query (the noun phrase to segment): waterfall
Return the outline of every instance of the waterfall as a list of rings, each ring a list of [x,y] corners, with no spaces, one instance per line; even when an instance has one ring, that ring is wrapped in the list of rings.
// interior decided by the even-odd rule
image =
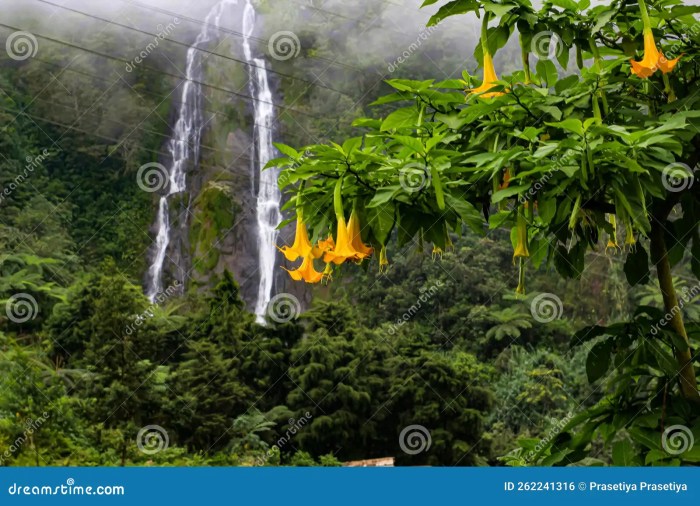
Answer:
[[[264,323],[266,310],[271,299],[277,253],[278,226],[281,221],[280,203],[281,197],[277,182],[278,170],[274,168],[263,171],[264,166],[274,155],[275,149],[272,143],[273,127],[275,115],[265,59],[253,57],[250,42],[256,23],[256,13],[250,0],[246,0],[243,17],[243,47],[246,60],[251,64],[250,69],[251,76],[249,88],[252,97],[256,99],[253,103],[255,120],[254,125],[255,153],[252,164],[252,181],[259,177],[256,202],[259,283],[255,309],[256,318],[259,323]]]
[[[193,44],[187,51],[186,62],[185,81],[183,82],[177,119],[172,136],[167,145],[167,149],[171,163],[169,169],[167,194],[161,196],[155,226],[157,232],[152,255],[152,262],[149,267],[146,294],[153,303],[158,294],[163,291],[163,272],[171,235],[170,210],[170,197],[187,190],[187,168],[190,161],[195,167],[199,162],[199,154],[203,123],[203,117],[201,113],[201,86],[196,82],[202,82],[203,78],[201,48],[218,37],[218,27],[226,6],[237,4],[237,0],[220,0],[207,15],[201,31]]]
[[[259,283],[254,312],[259,323],[265,323],[265,314],[272,295],[277,250],[278,226],[282,219],[280,210],[281,194],[276,182],[279,174],[277,169],[262,170],[267,162],[275,156],[275,149],[272,143],[275,115],[266,62],[263,58],[254,56],[251,43],[256,25],[256,12],[250,0],[245,0],[242,25],[244,57],[249,66],[249,91],[253,101],[254,118],[253,135],[254,140],[251,173],[254,188],[257,180],[256,209]],[[197,166],[203,125],[203,116],[201,110],[202,95],[201,86],[196,83],[203,81],[201,48],[218,37],[219,24],[227,6],[238,5],[238,0],[221,0],[212,9],[206,17],[202,30],[187,52],[186,69],[186,79],[182,86],[180,105],[172,137],[168,143],[167,148],[172,161],[169,171],[168,191],[160,200],[155,226],[157,231],[148,278],[146,293],[152,302],[163,289],[163,272],[171,235],[170,210],[170,197],[187,190],[187,169],[189,162]]]

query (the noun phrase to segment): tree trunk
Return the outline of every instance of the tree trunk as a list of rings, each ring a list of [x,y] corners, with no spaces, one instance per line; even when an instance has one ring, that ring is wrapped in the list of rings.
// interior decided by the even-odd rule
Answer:
[[[682,393],[686,399],[700,403],[700,395],[693,366],[692,357],[689,340],[684,324],[678,300],[673,283],[671,270],[662,223],[657,219],[652,219],[651,246],[652,261],[656,264],[657,274],[666,312],[671,315],[670,326],[672,330],[682,337],[689,347],[684,351],[676,348],[675,353],[679,368],[678,374]]]

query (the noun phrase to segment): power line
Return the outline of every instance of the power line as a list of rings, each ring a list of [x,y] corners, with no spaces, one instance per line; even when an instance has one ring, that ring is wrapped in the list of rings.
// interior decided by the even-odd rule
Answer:
[[[135,0],[119,0],[119,1],[147,10],[164,14],[181,19],[203,26],[211,27],[224,33],[240,37],[245,37],[245,34],[230,29],[217,26],[198,19],[179,14],[169,10],[144,4]],[[357,72],[364,73],[363,69],[341,62],[337,60],[316,55],[305,57],[321,60],[335,66],[345,67]],[[355,18],[328,11],[309,5],[289,0],[290,2],[303,7],[344,19],[359,22],[364,20]],[[269,44],[270,40],[252,36],[250,39],[263,44]],[[388,28],[387,30],[405,36],[404,32]]]
[[[262,69],[274,74],[302,82],[311,86],[315,86],[329,90],[340,94],[347,95],[346,93],[326,85],[317,83],[285,73],[259,66],[252,63],[229,56],[214,52],[201,47],[194,46],[180,41],[164,37],[160,37],[156,34],[97,16],[75,9],[57,4],[46,0],[35,0],[35,1],[49,5],[72,12],[122,28],[163,40],[184,47],[188,49],[193,48],[201,52],[255,68]]]
[[[59,64],[42,60],[34,56],[32,60],[42,64],[55,67],[65,72],[72,72],[89,78],[94,79],[107,83],[111,83],[111,81],[98,75],[82,71],[68,67],[64,67]],[[133,91],[140,97],[141,94],[155,97],[163,99],[161,94],[145,90]],[[202,108],[202,112],[205,112],[215,116],[228,116],[224,113],[219,111],[214,111],[210,109]],[[253,122],[248,124],[255,127],[273,130],[273,128]],[[299,140],[303,138],[297,134],[285,132],[285,137],[290,136]],[[169,101],[173,104],[182,106],[184,103],[173,98]],[[35,99],[46,103],[48,101],[37,98]],[[59,79],[54,76],[57,81]]]
[[[189,80],[200,86],[219,91],[248,100],[265,103],[277,108],[317,119],[322,119],[321,117],[302,111],[268,101],[263,100],[231,90],[196,80]],[[129,65],[130,62],[121,58],[110,55],[74,44],[56,39],[41,34],[31,33],[36,37],[55,43],[76,49],[105,58],[121,62]],[[143,68],[152,72],[169,76],[180,80],[187,79],[182,76],[141,64]],[[0,26],[15,31],[22,31],[22,29],[11,25],[0,23]]]

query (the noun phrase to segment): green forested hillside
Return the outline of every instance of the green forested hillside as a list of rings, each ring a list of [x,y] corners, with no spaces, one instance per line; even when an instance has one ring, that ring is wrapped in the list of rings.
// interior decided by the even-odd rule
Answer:
[[[471,187],[459,180],[487,164],[494,175],[472,200],[479,202],[433,236],[420,221],[430,213],[443,214],[433,189],[414,198],[412,235],[393,223],[381,241],[374,227],[365,237],[375,250],[372,260],[336,268],[331,282],[312,286],[303,305],[296,298],[266,326],[256,323],[243,297],[223,242],[234,234],[247,186],[224,171],[236,163],[248,168],[248,159],[229,160],[228,148],[252,128],[248,101],[220,89],[245,93],[246,67],[214,58],[206,73],[205,105],[209,120],[203,135],[202,192],[182,197],[192,209],[190,261],[195,273],[182,292],[152,304],[143,293],[158,199],[136,183],[139,166],[159,161],[171,133],[185,48],[166,43],[132,72],[125,72],[122,60],[142,49],[144,39],[112,26],[100,31],[77,13],[63,13],[63,28],[75,22],[87,35],[82,39],[67,29],[55,37],[93,52],[42,39],[37,57],[19,62],[0,52],[0,465],[333,465],[354,460],[394,457],[396,465],[473,466],[584,464],[691,464],[699,462],[697,447],[681,457],[663,452],[658,443],[666,425],[687,425],[699,439],[697,407],[679,391],[676,352],[698,349],[698,184],[690,188],[665,222],[672,278],[688,331],[684,340],[667,330],[654,334],[651,327],[669,313],[655,276],[649,234],[634,222],[636,241],[624,245],[626,223],[610,221],[615,209],[552,212],[551,223],[565,224],[546,241],[545,198],[525,209],[517,198],[529,189],[531,173],[517,175],[514,163],[470,158],[528,144],[530,158],[547,142],[573,149],[561,115],[527,131],[528,104],[549,115],[566,101],[575,120],[591,117],[599,79],[611,100],[630,86],[621,75],[616,37],[602,35],[617,66],[593,77],[582,67],[569,72],[582,78],[572,97],[563,84],[566,64],[533,67],[533,80],[562,79],[548,87],[523,82],[513,20],[500,24],[498,71],[520,79],[499,84],[508,100],[526,87],[525,105],[464,102],[462,70],[474,71],[484,60],[477,47],[478,26],[465,38],[454,21],[394,71],[386,73],[392,60],[389,49],[358,51],[356,45],[385,31],[387,40],[416,40],[394,20],[396,7],[372,0],[363,11],[331,4],[314,9],[256,3],[265,20],[260,40],[291,26],[303,48],[298,57],[270,62],[279,112],[276,139],[300,150],[276,162],[290,175],[281,186],[308,178],[308,185],[287,192],[286,219],[312,202],[323,209],[309,220],[314,242],[336,232],[331,184],[346,177],[345,212],[362,200],[371,209],[376,189],[398,187],[398,169],[382,180],[386,166],[358,174],[333,172],[358,160],[329,164],[325,156],[351,136],[361,136],[356,151],[388,142],[386,149],[364,159],[396,168],[415,159],[415,142],[438,132],[442,149],[456,151],[453,173],[445,167],[446,195],[466,199]],[[678,40],[689,55],[673,78],[678,102],[668,102],[661,77],[638,98],[621,100],[614,125],[590,142],[597,146],[612,144],[624,119],[638,132],[655,127],[679,139],[671,148],[640,146],[638,152],[697,161],[696,66],[698,35],[693,11],[678,13]],[[528,213],[531,246],[551,242],[559,247],[527,267],[527,293],[515,293],[524,264],[512,252],[518,237],[500,229]],[[564,42],[586,62],[597,58],[582,31]],[[678,6],[665,0],[653,6],[657,32]],[[577,24],[571,2],[547,2],[538,23],[556,6]],[[633,18],[635,37],[641,33],[635,2],[611,2]],[[408,121],[381,126],[398,107],[415,108]],[[23,28],[44,34],[48,25],[24,13]],[[183,24],[172,38],[191,41],[197,27]],[[535,16],[528,1],[484,3],[509,6]],[[651,210],[663,197],[658,185],[645,194]],[[429,432],[407,442],[405,430],[417,426]],[[536,304],[542,294],[555,297],[542,315]],[[687,110],[685,127],[662,127]],[[388,270],[374,258],[389,244]],[[487,215],[480,234],[466,223]],[[238,46],[235,37],[215,49],[222,52]],[[646,120],[642,108],[669,116]],[[536,100],[562,95],[556,107]],[[396,198],[396,210],[409,208],[406,196]],[[451,3],[428,1],[432,13]],[[563,182],[553,201],[569,191]],[[630,173],[648,175],[630,162]],[[697,371],[696,350],[688,366]],[[400,8],[418,11],[413,1]],[[623,18],[620,10],[603,15]]]

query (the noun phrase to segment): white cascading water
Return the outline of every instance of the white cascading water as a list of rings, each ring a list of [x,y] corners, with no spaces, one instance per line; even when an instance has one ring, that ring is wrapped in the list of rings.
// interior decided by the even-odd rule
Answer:
[[[274,157],[275,150],[272,143],[273,126],[275,117],[266,63],[264,59],[254,57],[250,43],[256,24],[256,12],[250,0],[246,0],[243,16],[243,49],[246,60],[250,66],[250,93],[254,99],[254,153],[252,165],[252,181],[259,180],[256,201],[259,258],[258,265],[260,275],[257,298],[254,312],[259,323],[265,323],[266,310],[271,299],[277,253],[278,226],[282,219],[280,210],[281,194],[277,185],[278,169],[262,170],[267,162]],[[187,53],[186,78],[182,91],[180,107],[172,138],[167,145],[172,159],[172,165],[169,171],[169,183],[168,194],[161,197],[156,222],[157,232],[152,263],[149,269],[149,281],[146,293],[152,302],[163,289],[163,270],[171,233],[170,220],[169,197],[186,190],[186,168],[191,159],[195,166],[199,161],[199,151],[202,132],[201,95],[202,67],[201,52],[197,50],[218,37],[219,24],[227,6],[237,5],[239,0],[222,0],[212,8],[207,16],[202,30]]]
[[[201,86],[197,83],[202,81],[202,53],[198,50],[218,37],[218,27],[227,5],[237,5],[237,0],[222,0],[213,7],[206,17],[202,30],[198,35],[194,43],[187,51],[185,81],[182,85],[180,105],[178,116],[172,136],[167,146],[172,165],[169,169],[168,194],[161,197],[155,226],[157,231],[152,260],[149,270],[146,294],[153,303],[158,294],[163,291],[163,271],[171,234],[169,197],[187,190],[186,174],[188,163],[198,164],[202,131],[201,96]]]
[[[278,170],[274,168],[263,170],[267,162],[274,157],[274,147],[272,143],[273,125],[275,117],[266,63],[265,59],[253,57],[250,42],[256,23],[256,13],[250,0],[246,0],[243,17],[243,47],[246,61],[251,64],[250,94],[256,99],[253,104],[255,120],[254,124],[255,154],[252,165],[252,177],[253,181],[259,176],[257,203],[258,246],[259,256],[258,267],[260,276],[256,303],[254,312],[258,323],[265,323],[265,316],[272,294],[274,276],[277,253],[278,226],[282,220],[280,209],[281,194],[278,185]]]

